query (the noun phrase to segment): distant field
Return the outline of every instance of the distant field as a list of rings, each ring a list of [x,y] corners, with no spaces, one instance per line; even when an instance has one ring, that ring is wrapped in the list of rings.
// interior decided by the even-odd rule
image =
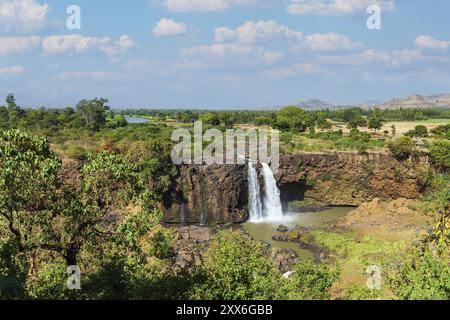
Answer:
[[[396,121],[388,122],[384,123],[383,128],[382,126],[381,132],[386,130],[390,132],[393,124],[396,128],[396,134],[401,135],[409,131],[414,129],[418,125],[422,125],[426,126],[428,130],[433,129],[441,125],[450,124],[450,119],[428,119],[430,120],[406,121]],[[346,134],[350,131],[345,124],[336,124],[335,129],[342,129]],[[370,131],[370,129],[366,128],[358,128],[362,131]]]

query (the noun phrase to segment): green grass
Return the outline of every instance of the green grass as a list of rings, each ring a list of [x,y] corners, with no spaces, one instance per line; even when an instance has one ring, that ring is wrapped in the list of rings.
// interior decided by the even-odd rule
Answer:
[[[369,236],[365,236],[360,239],[354,234],[349,232],[344,232],[340,233],[334,232],[327,232],[318,230],[312,232],[316,243],[326,248],[339,257],[346,260],[354,262],[358,262],[363,264],[382,263],[387,256],[394,255],[405,246],[405,243],[401,241],[388,241],[379,239]]]

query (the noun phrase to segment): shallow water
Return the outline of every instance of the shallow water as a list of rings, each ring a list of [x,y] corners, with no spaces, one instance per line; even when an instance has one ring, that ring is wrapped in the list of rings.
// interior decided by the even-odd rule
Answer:
[[[130,124],[137,124],[148,123],[149,121],[148,119],[136,117],[125,117],[126,121]]]
[[[356,208],[350,207],[334,207],[327,210],[320,212],[294,213],[286,213],[282,219],[278,221],[273,220],[269,221],[267,220],[259,222],[249,222],[244,224],[243,227],[254,239],[266,242],[276,248],[287,249],[294,250],[302,259],[313,259],[314,257],[313,253],[309,250],[301,249],[298,244],[272,240],[273,235],[277,234],[277,229],[279,225],[284,225],[290,228],[292,228],[297,225],[307,227],[312,227],[321,223],[334,220],[344,216]]]

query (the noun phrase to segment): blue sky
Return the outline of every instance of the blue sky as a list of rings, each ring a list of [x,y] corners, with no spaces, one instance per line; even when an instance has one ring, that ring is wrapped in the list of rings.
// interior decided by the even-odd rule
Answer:
[[[316,98],[338,104],[347,104],[384,100],[417,93],[427,95],[450,92],[450,2],[445,0],[153,0],[114,1],[100,0],[0,0],[0,96],[15,92],[18,103],[24,106],[39,106],[60,107],[72,105],[83,98],[107,97],[114,108],[268,108]],[[70,30],[66,27],[67,7],[74,4],[81,8],[81,30]],[[377,4],[381,10],[381,30],[368,30],[366,22],[368,5]]]

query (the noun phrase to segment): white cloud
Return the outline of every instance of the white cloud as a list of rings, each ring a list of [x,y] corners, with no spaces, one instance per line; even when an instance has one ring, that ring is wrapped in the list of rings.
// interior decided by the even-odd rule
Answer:
[[[287,6],[287,10],[290,14],[297,15],[338,15],[353,14],[359,12],[365,12],[370,5],[379,5],[384,11],[391,11],[395,10],[395,0],[291,0],[291,5]]]
[[[43,51],[47,54],[60,54],[67,53],[71,54],[76,53],[85,53],[94,50],[98,50],[110,56],[113,56],[125,53],[131,49],[138,47],[134,40],[125,35],[120,37],[117,41],[113,41],[108,37],[99,38],[95,37],[87,37],[76,34],[71,35],[55,35],[44,38],[42,42]]]
[[[82,72],[65,72],[55,77],[55,79],[60,80],[80,80],[84,79],[97,80],[105,80],[115,78],[116,74],[112,72],[98,71],[84,71]]]
[[[124,54],[129,51],[136,48],[139,48],[139,46],[132,38],[127,35],[122,35],[118,40],[111,44],[99,48],[109,56],[116,56]]]
[[[293,49],[297,51],[305,48],[314,51],[323,51],[350,50],[354,50],[363,48],[363,44],[354,42],[349,38],[345,36],[335,33],[328,33],[326,34],[316,34],[308,35],[305,41],[297,45],[293,46]]]
[[[11,67],[0,67],[0,75],[19,75],[25,72],[25,67],[21,66],[13,66]]]
[[[325,64],[340,65],[347,65],[354,66],[372,64],[379,64],[396,66],[416,62],[425,58],[420,50],[408,49],[388,51],[377,51],[372,49],[368,49],[362,52],[351,54],[335,56],[324,55],[319,57],[320,62]]]
[[[185,33],[187,29],[187,27],[185,24],[177,22],[171,19],[162,18],[156,25],[153,29],[153,34],[157,37],[163,37],[181,35]]]
[[[32,36],[28,37],[0,37],[0,55],[4,55],[22,53],[28,52],[39,47],[40,46],[41,38],[38,36]]]
[[[303,49],[307,49],[313,51],[325,51],[348,50],[363,49],[363,44],[354,42],[348,37],[335,33],[319,34],[305,35],[300,31],[293,30],[272,20],[268,21],[257,21],[259,22],[247,21],[242,25],[234,29],[224,26],[216,28],[214,38],[217,43],[224,43],[231,42],[249,45],[251,44],[269,42],[272,44],[275,42],[286,42],[292,44],[293,51],[299,51]]]
[[[35,0],[0,0],[0,25],[5,29],[6,33],[28,33],[32,32],[34,33],[45,27],[47,23],[47,14],[49,10],[49,6],[46,4],[41,5]]]
[[[256,5],[265,4],[271,2],[271,0],[159,0],[158,2],[164,6],[170,11],[180,12],[201,11],[213,12],[218,11],[222,11],[227,10],[233,6],[248,5]]]
[[[251,44],[260,42],[279,41],[284,41],[288,40],[295,41],[300,41],[304,37],[302,32],[292,30],[285,26],[278,24],[276,21],[271,20],[267,21],[257,21],[259,22],[248,21],[234,30],[227,27],[220,27],[215,30],[215,41],[218,42],[237,41],[244,44]]]
[[[418,36],[415,40],[415,45],[418,47],[423,49],[440,50],[444,51],[450,48],[450,41],[445,41],[439,40],[434,38],[429,35],[420,35],[422,36]]]

